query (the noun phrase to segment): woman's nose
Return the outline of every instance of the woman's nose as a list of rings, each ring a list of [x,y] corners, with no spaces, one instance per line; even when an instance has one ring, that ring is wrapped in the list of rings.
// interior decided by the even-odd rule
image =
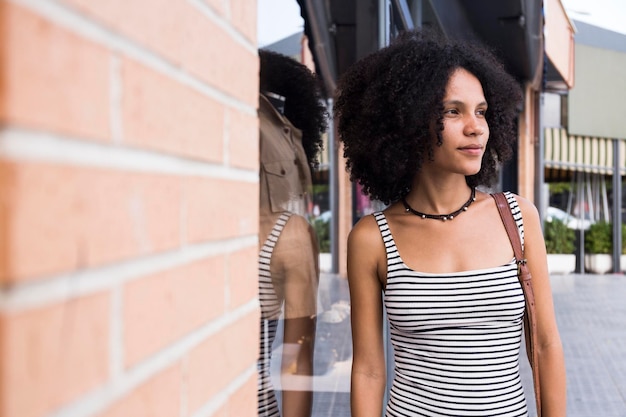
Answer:
[[[483,119],[473,115],[467,117],[467,120],[465,126],[465,134],[475,136],[479,136],[485,133],[486,127],[486,123]]]

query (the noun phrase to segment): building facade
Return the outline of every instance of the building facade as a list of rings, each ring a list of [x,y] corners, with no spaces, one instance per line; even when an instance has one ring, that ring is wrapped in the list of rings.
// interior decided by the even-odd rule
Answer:
[[[556,206],[581,223],[610,223],[611,234],[608,238],[606,253],[601,254],[612,259],[603,272],[622,272],[626,267],[625,262],[621,262],[624,215],[626,205],[623,199],[623,177],[626,173],[626,125],[621,114],[619,102],[626,92],[626,74],[623,69],[626,64],[626,35],[601,28],[583,22],[575,21],[575,65],[576,81],[572,89],[565,94],[557,89],[548,89],[545,95],[544,116],[544,157],[542,161],[546,184],[553,184],[544,191],[549,194],[550,205]],[[586,253],[584,241],[589,241],[587,227],[578,227],[577,270],[584,273],[588,268],[582,261],[592,253]],[[594,268],[592,272],[600,272]]]

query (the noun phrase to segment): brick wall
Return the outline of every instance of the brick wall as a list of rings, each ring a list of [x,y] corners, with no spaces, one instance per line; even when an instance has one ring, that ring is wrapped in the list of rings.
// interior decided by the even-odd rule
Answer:
[[[0,0],[0,343],[0,415],[4,417],[81,416],[122,417],[251,416],[256,413],[256,360],[258,341],[258,316],[256,290],[258,161],[256,1],[243,0]]]

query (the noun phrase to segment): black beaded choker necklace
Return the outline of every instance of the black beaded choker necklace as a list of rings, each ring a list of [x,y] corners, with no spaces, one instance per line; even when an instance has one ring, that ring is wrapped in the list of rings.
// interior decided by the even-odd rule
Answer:
[[[449,214],[444,215],[440,215],[428,214],[420,212],[412,208],[403,196],[402,201],[404,206],[407,213],[411,213],[424,219],[433,219],[440,220],[444,221],[453,219],[461,213],[468,210],[469,206],[476,200],[475,193],[475,188],[472,188],[470,197],[466,203],[459,209]]]

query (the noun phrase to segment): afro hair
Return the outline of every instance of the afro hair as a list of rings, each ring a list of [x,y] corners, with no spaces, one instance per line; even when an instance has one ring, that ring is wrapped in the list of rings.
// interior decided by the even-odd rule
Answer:
[[[482,86],[489,107],[485,116],[490,130],[490,135],[479,173],[465,178],[469,186],[490,185],[496,180],[498,165],[510,159],[517,136],[517,121],[522,95],[518,82],[506,72],[501,62],[483,46],[471,43],[441,38],[434,34],[417,31],[403,33],[388,46],[369,55],[352,65],[342,76],[339,82],[334,110],[339,138],[344,146],[344,154],[351,180],[361,184],[364,193],[387,204],[397,201],[409,192],[413,180],[426,158],[432,159],[434,147],[442,144],[443,118],[443,100],[447,84],[454,71],[461,68],[476,76]]]
[[[302,131],[302,142],[309,163],[312,168],[318,164],[318,156],[323,147],[322,135],[326,132],[328,125],[328,114],[323,99],[321,87],[317,77],[306,66],[287,56],[271,51],[260,49],[259,53],[260,61],[260,92],[271,92],[285,97],[284,115],[293,125]]]

